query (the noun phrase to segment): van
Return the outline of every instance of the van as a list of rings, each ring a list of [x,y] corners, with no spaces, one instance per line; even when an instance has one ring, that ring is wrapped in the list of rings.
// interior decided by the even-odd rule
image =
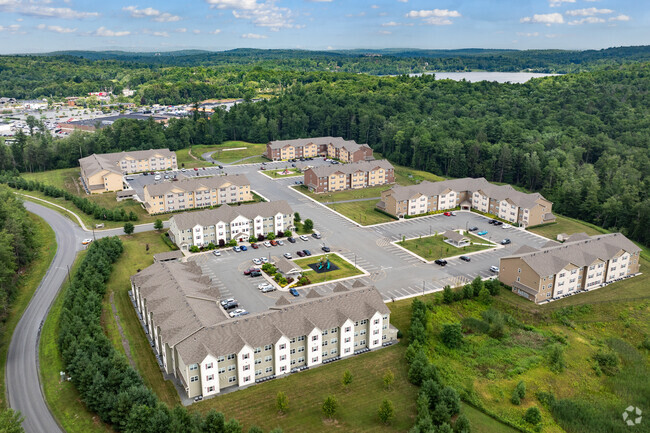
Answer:
[[[128,176],[125,178],[127,181],[131,181],[134,180],[134,177],[130,176]]]
[[[161,180],[161,176],[160,175],[156,175],[154,179],[156,181],[157,181]]]

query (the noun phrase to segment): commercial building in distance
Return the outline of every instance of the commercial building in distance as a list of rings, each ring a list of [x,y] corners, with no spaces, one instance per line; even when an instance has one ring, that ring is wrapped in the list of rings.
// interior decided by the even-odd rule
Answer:
[[[293,211],[286,201],[271,201],[235,206],[223,205],[218,208],[175,214],[170,220],[169,237],[181,250],[187,250],[193,246],[201,247],[210,243],[217,245],[229,242],[232,238],[241,241],[247,241],[252,236],[266,235],[273,233],[284,232],[293,226],[294,215]]]
[[[158,123],[167,123],[170,117],[157,115],[147,114],[130,113],[128,114],[123,114],[99,117],[91,119],[73,120],[66,122],[57,123],[57,128],[61,130],[62,132],[71,133],[76,130],[91,132],[101,129],[114,123],[119,120],[124,119],[139,120],[144,121],[151,119]]]
[[[595,235],[590,237],[583,232],[569,237],[561,244],[551,240],[544,248],[536,249],[526,245],[514,254],[500,259],[499,280],[512,288],[513,292],[536,303],[549,301],[584,290],[593,290],[618,280],[636,275],[639,271],[640,248],[620,233]]]
[[[81,178],[87,193],[100,193],[112,191],[121,191],[123,187],[123,175],[138,172],[177,169],[176,154],[168,149],[147,150],[102,154],[93,154],[87,157],[79,159]]]
[[[366,144],[359,144],[352,140],[345,140],[340,137],[318,137],[314,138],[274,141],[268,142],[265,154],[266,157],[272,160],[284,160],[322,156],[339,160],[342,162],[356,162],[369,160],[373,159],[373,150]]]
[[[244,174],[236,175],[214,176],[203,178],[193,178],[172,182],[163,182],[144,186],[144,206],[148,213],[152,214],[214,206],[229,203],[247,202],[253,200],[249,179]]]
[[[552,213],[552,203],[538,193],[524,193],[516,190],[509,185],[498,186],[490,183],[485,178],[464,178],[437,182],[424,181],[416,185],[408,186],[395,186],[389,190],[382,192],[381,201],[376,205],[379,209],[401,218],[405,216],[419,215],[437,211],[458,208],[465,210],[475,209],[482,212],[494,215],[515,224],[525,227],[538,225],[555,221],[555,217]]]
[[[282,294],[272,309],[259,313],[230,319],[219,305],[219,291],[193,262],[163,262],[154,264],[131,277],[132,296],[162,369],[177,379],[189,398],[200,396],[206,397],[250,385],[388,345],[396,340],[397,330],[390,325],[390,312],[376,288],[355,283],[351,289],[339,284],[330,295],[322,296],[313,290],[293,303]]]
[[[359,189],[374,186],[394,183],[394,169],[388,160],[373,160],[340,165],[340,164],[309,168],[304,173],[304,183],[312,192],[321,193],[351,189]]]

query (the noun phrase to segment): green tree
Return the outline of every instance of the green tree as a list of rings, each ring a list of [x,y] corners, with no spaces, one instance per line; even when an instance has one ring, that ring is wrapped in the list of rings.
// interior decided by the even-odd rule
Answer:
[[[380,405],[378,409],[378,413],[379,419],[383,422],[381,423],[387,424],[393,419],[395,415],[395,411],[394,406],[391,400],[384,399]]]
[[[275,240],[276,238],[276,234],[272,232],[271,232],[267,234],[266,237],[267,240]]]
[[[5,433],[23,433],[24,431],[21,424],[22,424],[23,418],[20,413],[9,408],[0,412],[0,432]]]
[[[471,285],[469,284],[465,284],[467,285],[464,285],[462,290],[463,298],[466,299],[471,299],[473,296],[473,289]]]
[[[461,325],[457,323],[452,324],[444,324],[441,333],[441,338],[443,342],[447,347],[452,348],[458,348],[462,343],[463,337],[462,332]]]
[[[309,232],[310,232],[313,230],[314,224],[313,226],[313,221],[310,219],[306,219],[304,222],[303,227],[304,231]]]
[[[454,295],[453,291],[449,285],[446,285],[443,290],[443,303],[448,304],[449,304],[453,303],[454,299]]]
[[[525,397],[526,391],[526,387],[524,382],[520,381],[516,386],[514,390],[513,391],[511,398],[511,402],[516,405],[519,405],[521,402]]]
[[[325,400],[322,406],[322,410],[324,414],[328,419],[332,419],[336,413],[338,406],[338,402],[336,398],[332,395],[329,395]]]
[[[480,293],[480,292],[484,287],[484,283],[479,275],[472,280],[471,284],[473,295],[474,297],[478,297]]]
[[[488,289],[484,287],[479,293],[479,302],[480,302],[485,305],[489,305],[492,303],[492,299],[490,293]]]
[[[296,222],[296,223],[301,221],[301,217],[299,213],[297,212],[295,212],[294,215],[294,222]]]
[[[388,369],[383,376],[383,382],[385,389],[390,390],[395,377],[394,374],[391,369]]]
[[[351,372],[349,370],[345,370],[343,374],[342,381],[342,383],[346,390],[347,390],[349,386],[352,382],[353,380],[353,376]]]
[[[128,235],[129,235],[133,234],[134,230],[134,225],[130,222],[126,222],[124,225],[123,229],[125,234]]]
[[[163,229],[163,221],[160,219],[156,219],[154,223],[154,229],[159,231]]]
[[[280,414],[285,414],[288,409],[289,403],[288,398],[284,392],[283,391],[279,391],[276,396],[276,407],[277,409]]]
[[[464,414],[460,414],[457,418],[455,423],[454,426],[454,432],[457,433],[471,433],[471,425],[469,420]]]
[[[533,406],[533,407],[528,408],[524,415],[524,420],[529,423],[535,425],[539,424],[542,420],[542,416],[540,411],[537,407]]]
[[[286,230],[284,233],[284,237],[288,237],[287,238],[292,236],[292,234],[291,230]]]

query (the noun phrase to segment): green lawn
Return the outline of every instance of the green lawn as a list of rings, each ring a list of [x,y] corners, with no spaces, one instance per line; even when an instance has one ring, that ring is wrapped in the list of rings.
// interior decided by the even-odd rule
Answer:
[[[6,408],[5,393],[5,366],[9,344],[16,326],[52,261],[57,250],[57,245],[54,231],[43,219],[36,215],[29,213],[29,218],[33,221],[36,245],[38,246],[34,260],[22,273],[18,281],[16,289],[16,297],[11,304],[4,321],[0,325],[0,408]]]
[[[397,184],[402,185],[412,185],[418,183],[423,180],[434,182],[445,180],[446,179],[442,177],[429,172],[422,171],[402,166],[394,165],[395,171],[395,179]]]
[[[79,181],[80,174],[80,170],[77,166],[73,168],[69,168],[32,173],[22,173],[21,176],[26,179],[42,182],[65,190],[76,195],[82,196],[86,196],[86,195]]]
[[[397,221],[393,218],[380,212],[375,209],[376,201],[372,200],[344,203],[335,203],[327,205],[330,208],[340,213],[362,225],[370,225],[388,222]]]
[[[362,275],[362,272],[347,261],[334,253],[324,254],[307,257],[294,260],[294,263],[299,266],[305,271],[303,275],[309,278],[312,283],[319,283],[327,281],[332,281],[357,275]],[[318,263],[321,258],[327,256],[332,264],[334,264],[340,268],[334,271],[318,274],[309,267],[308,264]]]
[[[474,244],[477,242],[482,243],[492,243],[484,239],[467,233],[465,236],[469,237],[472,244],[461,248],[455,247],[444,242],[444,237],[440,235],[424,236],[419,238],[397,242],[397,244],[423,258],[428,261],[448,257],[494,248],[494,243],[490,246]]]
[[[268,158],[261,156],[254,156],[238,162],[236,162],[231,165],[249,164],[253,163],[257,163],[268,162],[269,160]]]
[[[262,155],[266,149],[266,143],[252,143],[241,141],[227,141],[219,145],[209,145],[193,146],[192,154],[198,158],[201,158],[202,153],[213,152],[212,157],[213,159],[223,163],[228,164],[243,158]],[[227,150],[229,149],[236,149],[238,150]],[[268,161],[268,159],[264,159],[264,161]],[[238,149],[239,148],[246,148],[244,149]]]
[[[39,351],[41,382],[47,404],[53,415],[67,433],[109,433],[114,431],[87,409],[80,399],[79,393],[71,382],[59,383],[59,372],[63,370],[63,364],[56,342],[58,338],[59,327],[58,322],[61,314],[64,296],[68,284],[64,284],[52,307],[44,324],[42,330]],[[85,250],[79,254],[71,272],[75,272],[83,257]]]
[[[296,177],[303,176],[303,173],[299,172],[297,172],[295,168],[291,167],[287,167],[289,174],[282,174],[285,170],[286,169],[274,170],[270,170],[264,171],[265,174],[273,178],[281,178]]]
[[[201,154],[207,150],[202,150],[203,146],[198,146],[198,145],[191,148],[192,151],[190,156],[190,148],[186,148],[175,151],[177,159],[177,164],[179,169],[184,168],[205,167],[212,166],[212,164],[206,161],[201,158]]]
[[[146,385],[152,388],[161,400],[172,406],[180,401],[177,393],[171,381],[164,381],[162,374],[128,295],[130,288],[130,276],[136,273],[138,269],[143,269],[153,263],[153,255],[160,252],[170,251],[169,247],[164,243],[159,232],[152,231],[121,237],[124,247],[124,252],[115,264],[112,274],[107,283],[107,293],[103,301],[102,324],[107,334],[118,351],[125,353],[121,337],[110,301],[112,295],[120,325],[127,340],[134,366],[143,378]]]
[[[361,189],[340,191],[336,192],[330,192],[321,194],[317,194],[309,191],[308,186],[303,185],[293,187],[299,192],[308,196],[313,199],[322,203],[329,202],[334,202],[347,200],[371,198],[377,198],[378,202],[382,191],[389,189],[392,185],[384,185],[365,188]]]

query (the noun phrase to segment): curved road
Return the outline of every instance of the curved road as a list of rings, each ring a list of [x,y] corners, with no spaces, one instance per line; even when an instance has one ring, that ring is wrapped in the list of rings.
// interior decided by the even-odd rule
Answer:
[[[88,235],[82,229],[67,218],[55,211],[31,202],[25,201],[25,208],[43,218],[54,230],[58,247],[56,254],[45,276],[36,290],[32,299],[15,329],[9,348],[6,365],[6,390],[10,407],[21,412],[24,417],[23,428],[27,433],[54,433],[62,431],[45,403],[40,384],[37,354],[41,326],[60,288],[68,273],[68,266],[72,266],[78,250],[82,249],[81,240]]]

